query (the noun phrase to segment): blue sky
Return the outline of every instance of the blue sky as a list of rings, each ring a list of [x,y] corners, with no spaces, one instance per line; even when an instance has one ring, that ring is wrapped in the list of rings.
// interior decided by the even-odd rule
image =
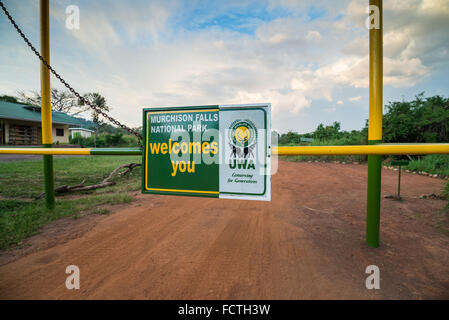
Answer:
[[[365,27],[367,1],[361,0],[321,1],[269,0],[261,1],[141,1],[107,0],[101,1],[51,0],[51,64],[80,92],[100,92],[112,107],[112,115],[133,126],[141,124],[141,108],[149,106],[165,106],[272,102],[272,127],[282,132],[290,130],[309,133],[321,123],[328,124],[338,120],[345,130],[360,129],[368,116],[368,31]],[[448,97],[449,49],[449,0],[384,0],[384,54],[384,102],[408,99],[423,91],[428,95],[439,94]],[[0,94],[15,94],[19,90],[39,90],[39,64],[1,12],[0,24]],[[39,47],[39,29],[38,1],[32,0],[17,1],[5,0],[4,3],[34,44]],[[66,14],[65,10],[68,5],[77,5],[80,10],[80,30],[70,30],[65,27]],[[58,88],[63,87],[52,77],[52,85]]]

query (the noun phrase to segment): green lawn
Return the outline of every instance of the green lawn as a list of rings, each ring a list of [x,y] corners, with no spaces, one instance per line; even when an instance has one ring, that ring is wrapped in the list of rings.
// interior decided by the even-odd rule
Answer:
[[[44,200],[33,200],[33,198],[43,192],[42,161],[38,160],[25,161],[0,162],[0,249],[6,249],[19,243],[22,239],[39,232],[40,228],[49,222],[65,216],[71,216],[75,218],[86,212],[91,212],[103,214],[109,212],[99,206],[109,204],[128,203],[134,199],[126,192],[140,190],[141,182],[141,172],[140,167],[135,168],[130,176],[114,178],[116,185],[87,192],[76,192],[58,196],[55,210],[51,211],[46,209]],[[54,158],[55,186],[79,184],[84,178],[86,185],[97,183],[109,175],[112,170],[121,165],[133,162],[141,163],[141,156],[93,156],[91,157]]]

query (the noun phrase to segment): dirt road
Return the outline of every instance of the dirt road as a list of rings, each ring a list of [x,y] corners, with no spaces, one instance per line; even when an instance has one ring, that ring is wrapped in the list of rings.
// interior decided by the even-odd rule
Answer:
[[[449,298],[449,236],[436,228],[435,224],[447,223],[447,216],[441,211],[444,204],[442,200],[418,199],[421,194],[439,193],[444,182],[438,179],[408,174],[403,175],[402,192],[406,197],[404,202],[382,199],[381,236],[381,248],[373,249],[364,244],[366,185],[367,167],[362,165],[280,162],[279,172],[272,179],[272,202],[245,201],[163,196],[139,195],[137,201],[113,214],[105,216],[91,216],[76,220],[69,218],[58,221],[45,228],[42,234],[29,240],[33,252],[11,260],[10,253],[3,253],[3,264],[0,268],[0,298],[78,299],[82,298],[161,299],[304,299]],[[381,290],[366,290],[365,285],[365,268],[371,264],[379,266],[381,276]],[[73,264],[80,268],[81,287],[78,291],[65,288],[66,267]],[[394,194],[397,186],[397,172],[383,170],[383,194]]]

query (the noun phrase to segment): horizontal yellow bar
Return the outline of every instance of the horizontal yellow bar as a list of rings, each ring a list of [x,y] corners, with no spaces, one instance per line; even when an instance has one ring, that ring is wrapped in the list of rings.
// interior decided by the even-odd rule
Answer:
[[[0,148],[0,154],[29,154],[50,155],[90,155],[91,148]]]
[[[437,154],[449,154],[449,144],[380,144],[376,145],[368,145],[346,146],[311,146],[289,147],[273,147],[273,154],[283,155],[287,156],[298,155],[408,155],[406,154],[414,155]]]
[[[335,155],[405,155],[410,154],[414,155],[437,154],[449,154],[449,144],[445,143],[439,144],[388,144],[368,145],[346,146],[321,146],[277,147],[273,147],[273,154],[284,155]],[[18,154],[63,155],[91,155],[92,148],[0,148],[0,154]],[[100,147],[93,150],[102,150]]]

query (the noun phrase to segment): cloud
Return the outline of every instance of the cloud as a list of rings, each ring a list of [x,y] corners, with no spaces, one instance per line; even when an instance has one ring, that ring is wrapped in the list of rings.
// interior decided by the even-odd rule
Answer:
[[[307,36],[306,34],[306,39],[309,40],[316,40],[318,41],[322,39],[322,37],[320,33],[321,32],[315,31],[308,31]]]
[[[52,2],[52,62],[74,87],[83,92],[99,91],[113,108],[112,115],[133,126],[140,125],[140,111],[143,106],[169,106],[202,104],[271,102],[273,109],[273,125],[285,131],[288,124],[281,118],[298,119],[314,108],[320,108],[337,113],[346,108],[334,108],[345,100],[360,101],[359,91],[368,89],[369,51],[368,32],[365,28],[366,3],[362,1],[296,1],[290,0],[270,1],[229,1],[210,4],[199,1],[135,1],[130,5],[124,1],[94,2],[80,0],[81,28],[78,32],[65,29],[65,7],[72,3],[68,0]],[[400,89],[416,86],[439,70],[448,70],[449,16],[448,1],[413,0],[403,1],[385,1],[384,62],[384,83],[401,95]],[[13,89],[37,89],[38,83],[38,64],[23,45],[9,30],[7,44],[0,44],[0,73],[13,76],[0,78],[0,88],[12,93]],[[310,13],[313,5],[325,13],[316,18]],[[25,30],[31,32],[37,22],[33,20]],[[31,73],[29,63],[36,66]],[[37,78],[32,84],[26,79]],[[314,117],[310,122],[322,120]],[[28,11],[23,21],[32,13]],[[0,29],[5,27],[0,20]],[[23,5],[16,10],[23,10]]]
[[[135,45],[144,40],[150,42],[157,42],[159,36],[165,29],[168,20],[171,15],[177,8],[177,2],[173,1],[152,1],[148,2],[140,1],[134,1],[132,5],[124,5],[124,3],[114,1],[110,1],[107,6],[97,2],[91,2],[87,5],[83,3],[79,5],[80,11],[80,30],[67,30],[66,34],[75,37],[80,43],[80,45],[92,48],[100,52],[107,48],[130,45]],[[61,23],[66,19],[65,7],[72,4],[70,1],[59,1],[52,9],[52,16]]]
[[[326,108],[323,110],[327,113],[332,113],[338,110],[337,109],[335,106],[333,106],[331,107]]]
[[[349,101],[353,102],[360,101],[362,97],[360,96],[354,96],[356,97],[352,97],[348,99]]]

